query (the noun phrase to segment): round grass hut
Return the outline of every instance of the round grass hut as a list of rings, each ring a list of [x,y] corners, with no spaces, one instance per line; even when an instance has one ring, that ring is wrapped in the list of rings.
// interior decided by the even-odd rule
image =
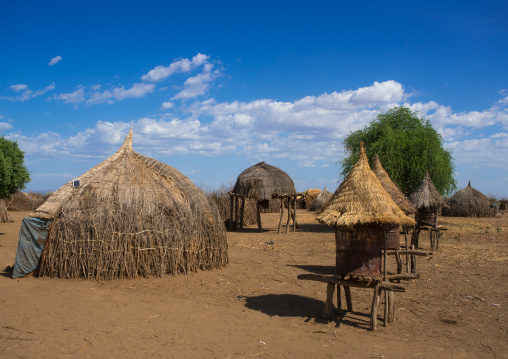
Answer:
[[[373,159],[372,169],[385,189],[399,208],[407,215],[414,214],[416,210],[409,200],[404,195],[395,183],[391,179],[381,163],[378,155],[376,154]],[[396,249],[400,247],[400,225],[386,226],[387,242],[387,249]]]
[[[310,204],[309,209],[311,211],[319,211],[324,208],[324,207],[329,199],[331,198],[333,194],[329,191],[327,190],[325,185],[325,187]]]
[[[425,175],[418,187],[410,194],[409,199],[416,209],[416,220],[418,226],[425,226],[436,227],[437,223],[437,212],[440,207],[446,206],[446,203],[433,184],[428,171],[426,171]]]
[[[210,205],[204,194],[185,176],[173,167],[135,152],[132,148],[132,129],[117,152],[73,181],[67,183],[59,189],[43,204],[32,213],[31,217],[52,220],[40,262],[39,275],[69,278],[81,277],[98,279],[131,278],[138,276],[161,276],[167,273],[172,274],[223,267],[228,263],[226,231],[215,206]]]
[[[232,192],[241,198],[243,203],[245,198],[253,198],[257,200],[257,216],[258,228],[262,230],[260,214],[260,207],[268,208],[270,200],[275,197],[290,196],[296,196],[296,192],[293,181],[287,173],[276,167],[263,162],[259,162],[243,171],[238,177]],[[243,213],[240,217],[243,218]]]
[[[444,207],[442,212],[443,216],[456,217],[494,217],[496,214],[496,210],[492,207],[488,198],[479,191],[471,186],[470,181],[467,187],[460,190],[453,195],[447,202],[448,207]]]
[[[385,238],[385,226],[402,225],[414,225],[414,220],[406,216],[404,212],[397,206],[374,173],[370,168],[363,144],[361,142],[359,159],[327,203],[326,207],[315,218],[322,223],[335,226],[336,230],[336,274],[367,277],[381,277],[381,256]]]

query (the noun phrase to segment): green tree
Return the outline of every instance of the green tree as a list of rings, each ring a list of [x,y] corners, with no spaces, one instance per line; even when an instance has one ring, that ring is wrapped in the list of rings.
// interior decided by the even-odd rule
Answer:
[[[345,138],[344,143],[346,155],[340,162],[342,169],[341,175],[345,177],[358,159],[360,141],[364,141],[369,161],[377,153],[383,166],[395,184],[407,195],[415,189],[424,177],[427,169],[435,186],[442,195],[449,194],[456,189],[456,182],[454,178],[454,165],[451,151],[444,148],[444,142],[440,134],[433,128],[428,120],[419,117],[417,113],[405,107],[395,107],[385,113],[381,113],[367,126],[362,130],[355,131]]]
[[[6,199],[17,191],[23,189],[30,180],[30,174],[24,163],[24,153],[19,148],[17,142],[8,140],[1,136],[0,139],[0,199]]]

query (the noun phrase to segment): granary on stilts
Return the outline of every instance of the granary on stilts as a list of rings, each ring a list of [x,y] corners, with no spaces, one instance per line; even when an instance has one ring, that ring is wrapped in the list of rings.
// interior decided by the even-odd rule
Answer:
[[[438,248],[438,243],[441,231],[446,229],[437,225],[437,213],[440,208],[446,206],[446,203],[433,184],[428,171],[426,171],[425,175],[418,187],[410,194],[409,199],[416,209],[415,219],[416,221],[416,226],[412,236],[412,245],[418,248],[419,236],[420,230],[428,230],[430,234],[431,247],[433,250]]]
[[[215,206],[211,205],[203,193],[185,176],[173,167],[135,152],[132,148],[133,134],[131,130],[119,150],[109,158],[59,189],[26,219],[26,226],[22,225],[13,276],[21,276],[38,268],[39,275],[72,278],[80,277],[98,279],[131,278],[138,276],[158,276],[224,267],[228,262],[226,231]],[[22,245],[21,237],[28,238],[32,232],[33,250]]]
[[[374,294],[371,312],[371,330],[376,330],[377,310],[380,291],[385,289],[385,321],[389,315],[393,321],[394,309],[393,291],[404,291],[404,286],[390,283],[386,268],[386,255],[385,226],[401,225],[408,226],[414,225],[414,220],[410,218],[397,206],[374,173],[370,168],[363,144],[361,142],[359,159],[339,187],[328,201],[326,207],[315,217],[319,222],[334,226],[336,231],[336,276],[330,277],[305,274],[298,276],[299,279],[320,281],[328,283],[326,303],[324,317],[330,315],[333,298],[334,285],[338,286],[338,306],[340,310],[340,286],[344,286],[348,310],[352,310],[349,287],[357,287],[374,289]],[[409,279],[412,275],[398,275],[402,278]]]
[[[399,208],[407,215],[414,214],[416,210],[409,200],[392,180],[382,165],[378,155],[376,154],[373,159],[372,169],[385,189]],[[400,247],[400,225],[387,225],[385,227],[387,238],[387,245],[388,249],[395,249]],[[406,226],[403,226],[405,236],[407,239],[407,233]]]
[[[467,187],[464,188],[455,193],[447,202],[447,207],[443,208],[442,213],[443,216],[454,217],[494,217],[497,211],[491,204],[488,198],[483,193],[472,187],[470,181]]]
[[[243,218],[245,199],[250,198],[256,199],[258,229],[262,230],[260,211],[260,207],[268,208],[270,200],[275,199],[280,199],[281,203],[281,215],[279,223],[279,231],[285,205],[288,209],[288,219],[286,229],[286,233],[289,226],[289,218],[293,217],[293,231],[296,225],[296,201],[297,193],[294,186],[294,182],[287,173],[276,167],[263,162],[259,162],[253,166],[243,171],[238,177],[231,195],[230,229],[236,228],[236,223],[239,223],[239,228],[243,230]],[[239,209],[238,199],[242,200]],[[238,219],[238,209],[241,213]]]

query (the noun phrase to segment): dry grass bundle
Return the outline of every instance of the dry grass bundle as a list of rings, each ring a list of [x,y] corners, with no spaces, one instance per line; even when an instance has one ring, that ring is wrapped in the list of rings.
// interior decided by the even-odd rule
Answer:
[[[55,276],[67,278],[81,277],[98,279],[131,278],[138,276],[161,276],[166,273],[172,274],[223,267],[228,263],[226,232],[215,205],[211,205],[204,194],[186,177],[174,168],[158,161],[141,155],[132,150],[132,130],[123,145],[115,154],[78,178],[82,185],[74,189],[71,181],[58,190],[40,207],[32,214],[36,217],[53,219],[50,231],[41,260],[39,274],[43,276]]]
[[[276,167],[269,165],[264,162],[261,162],[243,171],[238,177],[232,192],[248,198],[255,198],[260,201],[270,201],[274,195],[279,195],[296,194],[293,180],[283,171]]]
[[[374,156],[372,169],[383,186],[390,195],[393,200],[399,207],[403,211],[407,214],[415,213],[415,208],[393,181],[391,179],[388,174],[382,166],[382,165],[377,154]]]
[[[428,172],[427,170],[425,175],[418,187],[410,194],[409,199],[413,205],[417,209],[421,209],[434,210],[440,207],[446,206],[446,203],[437,190],[433,184]]]
[[[450,217],[494,217],[496,214],[496,209],[492,207],[488,198],[479,191],[473,188],[469,182],[467,187],[454,194],[447,202],[448,208],[443,208],[442,215]]]
[[[325,187],[323,191],[321,191],[317,197],[313,200],[309,207],[310,212],[311,211],[319,211],[323,209],[327,203],[327,201],[331,198],[333,194],[329,191]]]
[[[27,193],[18,191],[12,195],[9,201],[7,206],[8,210],[13,211],[32,211],[39,207],[43,203],[45,199],[40,193],[31,192]]]
[[[10,217],[8,213],[7,207],[5,203],[5,200],[1,199],[0,200],[0,223],[6,223],[10,221]]]
[[[307,189],[305,192],[305,196],[306,208],[310,210],[310,207],[313,201],[318,197],[321,192],[321,190],[317,189]]]
[[[328,202],[324,210],[317,215],[316,219],[322,223],[335,226],[349,228],[357,226],[365,226],[371,224],[383,225],[386,224],[415,225],[414,221],[405,215],[405,213],[397,206],[369,166],[368,160],[362,143],[360,149],[359,160],[353,167],[339,187]]]

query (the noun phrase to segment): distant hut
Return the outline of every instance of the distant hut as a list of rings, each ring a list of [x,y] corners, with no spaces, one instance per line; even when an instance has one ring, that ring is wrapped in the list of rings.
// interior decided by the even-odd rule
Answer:
[[[416,208],[416,220],[418,226],[424,226],[437,227],[437,212],[440,207],[446,206],[446,203],[433,184],[428,171],[426,171],[425,175],[418,187],[410,194],[409,199],[414,207]]]
[[[502,210],[507,210],[508,204],[508,200],[506,199],[501,199],[499,209]]]
[[[311,211],[319,211],[324,208],[324,207],[329,199],[331,198],[333,194],[329,191],[327,190],[325,185],[325,187],[312,202],[309,207],[310,212]]]
[[[453,195],[447,202],[448,208],[443,208],[442,212],[443,216],[456,217],[494,217],[496,214],[496,209],[492,207],[488,198],[479,191],[471,186],[470,181],[467,187],[460,190]]]
[[[406,216],[404,212],[397,206],[374,173],[370,168],[363,144],[361,142],[359,159],[327,203],[326,207],[315,218],[322,223],[335,226],[336,230],[336,274],[356,276],[377,277],[381,276],[381,257],[384,241],[384,226],[402,225],[413,226],[415,221]]]
[[[310,210],[310,207],[312,203],[322,191],[319,189],[307,189],[305,192],[305,200],[306,204],[305,208]]]
[[[415,213],[415,208],[398,187],[391,179],[381,163],[378,155],[376,154],[373,159],[372,169],[383,186],[400,209],[407,215]],[[395,249],[400,247],[400,225],[395,225],[386,227],[387,240],[387,245],[388,249]]]
[[[275,197],[288,196],[296,196],[296,192],[293,181],[287,173],[276,167],[263,162],[259,162],[253,166],[243,171],[238,177],[232,192],[242,199],[242,204],[241,209],[243,209],[244,198],[253,198],[257,200],[257,216],[258,228],[262,230],[260,214],[260,207],[268,208],[270,200]],[[239,216],[243,219],[243,213]],[[233,206],[231,206],[232,212],[233,214]]]
[[[119,150],[109,158],[59,189],[27,218],[27,226],[47,235],[39,267],[39,275],[69,278],[81,277],[98,279],[131,278],[138,276],[161,276],[167,273],[172,274],[223,267],[228,263],[226,231],[215,206],[211,206],[203,193],[182,173],[168,165],[135,152],[132,148],[132,129]],[[28,258],[19,241],[13,276],[21,276]],[[40,238],[34,238],[34,247],[40,251]],[[21,227],[20,236],[25,233]]]

